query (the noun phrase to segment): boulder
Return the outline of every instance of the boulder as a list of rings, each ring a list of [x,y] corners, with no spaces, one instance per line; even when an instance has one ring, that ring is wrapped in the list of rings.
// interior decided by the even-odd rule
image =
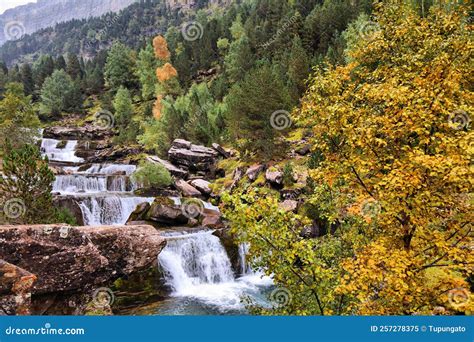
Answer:
[[[77,225],[82,226],[86,225],[85,224],[82,212],[82,210],[79,203],[74,197],[75,196],[58,196],[54,198],[53,202],[55,206],[62,208],[67,209],[70,213],[75,219]]]
[[[283,178],[283,174],[281,171],[271,168],[266,171],[265,177],[267,181],[273,184],[280,185],[282,184]]]
[[[230,158],[231,154],[221,146],[219,144],[215,143],[213,143],[212,146],[213,149],[219,153],[222,157],[226,158]]]
[[[181,166],[192,171],[204,171],[208,172],[213,170],[217,161],[218,153],[214,149],[192,144],[187,141],[178,139],[173,142],[172,146],[168,152],[168,155],[171,162],[176,165]]]
[[[178,149],[190,149],[192,144],[192,143],[183,139],[175,139],[172,144],[172,147],[174,147]]]
[[[311,145],[307,144],[308,145],[305,145],[301,147],[296,150],[296,153],[302,156],[303,156],[307,155],[310,151],[311,149]]]
[[[71,291],[83,291],[112,282],[119,278],[147,269],[155,265],[157,256],[165,246],[166,242],[152,226],[112,226],[90,227],[73,227],[65,225],[25,225],[23,226],[0,226],[0,258],[36,275],[37,279],[31,290],[33,295]]]
[[[37,279],[37,277],[29,272],[21,268],[0,259],[0,311],[7,315],[29,315],[31,312],[31,290],[33,285]]]
[[[181,192],[184,197],[198,197],[202,195],[201,192],[186,182],[186,181],[179,179],[180,180],[176,180],[175,185],[177,189]]]
[[[206,228],[215,229],[221,229],[225,227],[224,223],[222,219],[222,214],[218,211],[210,209],[204,209],[201,215],[202,216],[202,220],[201,225]]]
[[[293,200],[285,200],[285,201],[279,204],[279,208],[284,211],[287,212],[295,212],[298,207],[298,202]]]
[[[117,146],[104,149],[87,158],[88,163],[97,163],[115,162],[127,158],[131,156],[136,156],[143,152],[139,147],[128,146],[124,146],[120,147]],[[127,159],[127,164],[129,161]]]
[[[128,223],[137,221],[141,221],[145,219],[147,213],[151,207],[151,206],[148,202],[144,202],[144,203],[138,205],[136,209],[133,211],[128,220]]]
[[[198,190],[203,194],[206,195],[210,195],[212,192],[210,185],[211,183],[205,180],[201,179],[195,179],[190,182],[192,186]]]
[[[246,176],[252,181],[255,181],[261,172],[264,170],[265,166],[260,164],[257,164],[250,166],[246,172]]]
[[[189,173],[186,171],[177,167],[168,161],[162,159],[156,156],[147,156],[147,161],[152,163],[159,164],[166,168],[170,173],[172,175],[178,178],[186,179],[187,178]]]
[[[74,127],[61,127],[55,126],[46,128],[43,132],[43,137],[52,139],[61,140],[103,140],[112,137],[115,133],[111,130],[102,128],[97,126],[91,125],[84,125],[86,126]]]
[[[157,198],[148,211],[145,218],[147,220],[170,226],[176,226],[185,225],[188,223],[189,219],[181,208],[180,206],[175,205],[173,201],[168,198]]]

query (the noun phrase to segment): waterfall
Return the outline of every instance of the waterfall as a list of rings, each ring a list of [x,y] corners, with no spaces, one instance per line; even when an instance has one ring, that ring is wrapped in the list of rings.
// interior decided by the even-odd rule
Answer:
[[[145,202],[152,203],[155,198],[132,197],[128,197],[109,194],[109,195],[100,197],[94,196],[84,198],[80,202],[80,208],[81,208],[85,224],[90,226],[99,225],[120,225],[125,224],[127,220],[138,205]]]
[[[120,225],[125,224],[130,215],[140,203],[153,202],[154,198],[145,198],[134,196],[131,191],[133,187],[129,180],[130,175],[136,170],[136,166],[132,165],[112,164],[93,164],[87,168],[76,166],[68,166],[63,168],[66,174],[56,176],[53,186],[53,192],[73,197],[78,202],[86,225]],[[78,141],[70,140],[63,142],[59,140],[42,138],[41,147],[42,153],[51,161],[75,163],[85,163],[84,159],[75,156]]]
[[[254,297],[259,295],[261,287],[271,286],[271,278],[259,276],[246,276],[236,279],[230,260],[219,238],[213,235],[213,231],[202,231],[197,233],[176,233],[167,235],[167,245],[158,257],[159,263],[166,283],[172,290],[172,297],[190,298],[186,302],[198,302],[211,307],[220,312],[242,312],[245,307],[241,299],[248,295]]]
[[[203,232],[195,234],[191,234],[179,237],[170,238],[164,251],[160,254],[159,259],[165,275],[167,283],[177,293],[191,293],[194,287],[204,284],[218,284],[233,281],[234,277],[230,261],[224,248],[219,239],[210,232]]]
[[[42,140],[41,149],[51,162],[52,161],[70,162],[77,163],[84,162],[83,159],[75,156],[75,151],[78,141],[72,141],[74,140],[67,141],[65,146],[61,148],[61,147],[57,148],[63,143],[61,141],[53,139],[49,139],[43,138]]]
[[[66,194],[70,194],[82,192],[91,193],[98,192],[107,191],[107,181],[105,177],[89,177],[81,175],[60,175],[56,176],[56,180],[53,184],[53,192],[58,192]]]
[[[240,265],[241,268],[240,271],[242,275],[247,275],[255,273],[247,262],[247,255],[249,251],[250,245],[247,243],[243,243],[241,244],[240,244],[238,249],[239,253]]]

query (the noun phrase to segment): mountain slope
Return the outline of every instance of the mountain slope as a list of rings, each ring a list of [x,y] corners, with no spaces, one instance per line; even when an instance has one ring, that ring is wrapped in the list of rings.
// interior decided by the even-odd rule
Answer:
[[[80,19],[102,15],[108,12],[116,12],[132,4],[135,0],[38,0],[38,2],[16,7],[8,10],[0,16],[0,45],[9,40],[16,40],[26,34],[30,34],[44,28],[53,26],[58,23],[68,21],[74,19]]]

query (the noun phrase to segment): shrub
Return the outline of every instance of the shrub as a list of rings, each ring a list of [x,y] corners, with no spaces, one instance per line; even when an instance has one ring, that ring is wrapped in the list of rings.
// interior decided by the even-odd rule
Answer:
[[[172,179],[171,175],[167,169],[163,165],[147,162],[143,162],[135,173],[132,176],[132,180],[137,183],[144,187],[152,187],[159,188],[168,186],[172,184]]]

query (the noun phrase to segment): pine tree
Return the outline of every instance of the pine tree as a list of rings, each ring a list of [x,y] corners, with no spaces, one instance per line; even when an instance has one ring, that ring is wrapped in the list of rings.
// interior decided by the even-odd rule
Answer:
[[[52,75],[46,79],[41,89],[41,96],[40,110],[43,114],[55,117],[60,115],[62,111],[70,110],[72,105],[70,97],[74,95],[76,91],[74,82],[70,76],[63,70],[56,70]]]
[[[26,143],[33,143],[38,134],[36,131],[40,126],[40,122],[31,104],[31,97],[25,96],[23,86],[21,83],[11,83],[6,86],[6,91],[3,98],[0,102],[0,136],[2,140],[0,143],[0,152],[5,137],[9,137],[14,148]]]
[[[71,77],[74,80],[81,78],[83,73],[81,67],[78,57],[74,54],[70,53],[67,56],[67,64],[66,71]]]
[[[3,206],[4,210],[0,211],[0,215],[3,216],[3,220],[11,224],[29,224],[50,223],[54,218],[56,210],[54,209],[52,195],[52,183],[55,177],[50,169],[47,161],[42,159],[40,151],[36,146],[27,144],[16,149],[7,143],[6,154],[3,158],[3,170],[4,177],[0,177],[0,202]]]
[[[133,105],[130,92],[127,88],[121,86],[118,90],[115,97],[113,104],[115,112],[115,122],[117,129],[118,127],[119,135],[115,142],[122,143],[127,142],[134,141],[136,137],[136,125],[132,124],[133,109]]]
[[[24,63],[20,68],[20,75],[21,79],[26,95],[32,95],[35,89],[35,86],[33,78],[33,73],[31,67],[28,63]]]
[[[284,111],[288,109],[290,100],[287,90],[281,79],[274,73],[271,65],[265,63],[264,65],[251,70],[245,77],[241,83],[233,86],[226,100],[228,107],[228,113],[227,120],[229,133],[234,140],[238,142],[239,148],[243,153],[252,152],[264,157],[268,157],[275,151],[275,139],[278,135],[279,131],[272,126],[272,114],[278,111]],[[290,120],[288,116],[285,120]]]
[[[150,100],[154,98],[156,94],[156,84],[157,82],[155,72],[158,66],[158,62],[155,56],[153,46],[149,44],[145,48],[140,51],[139,56],[137,62],[137,67],[136,74],[140,81],[141,86],[142,98],[145,100]]]
[[[305,50],[302,45],[301,39],[297,36],[293,39],[293,44],[288,64],[288,76],[290,83],[292,94],[295,103],[305,91],[305,81],[309,75],[310,67],[310,62]]]
[[[122,86],[130,89],[136,85],[135,78],[133,71],[134,67],[134,61],[130,49],[120,43],[115,43],[111,48],[107,56],[104,74],[106,84],[111,90],[116,91]]]
[[[66,62],[63,56],[61,55],[56,59],[55,64],[55,69],[58,70],[66,70]]]

